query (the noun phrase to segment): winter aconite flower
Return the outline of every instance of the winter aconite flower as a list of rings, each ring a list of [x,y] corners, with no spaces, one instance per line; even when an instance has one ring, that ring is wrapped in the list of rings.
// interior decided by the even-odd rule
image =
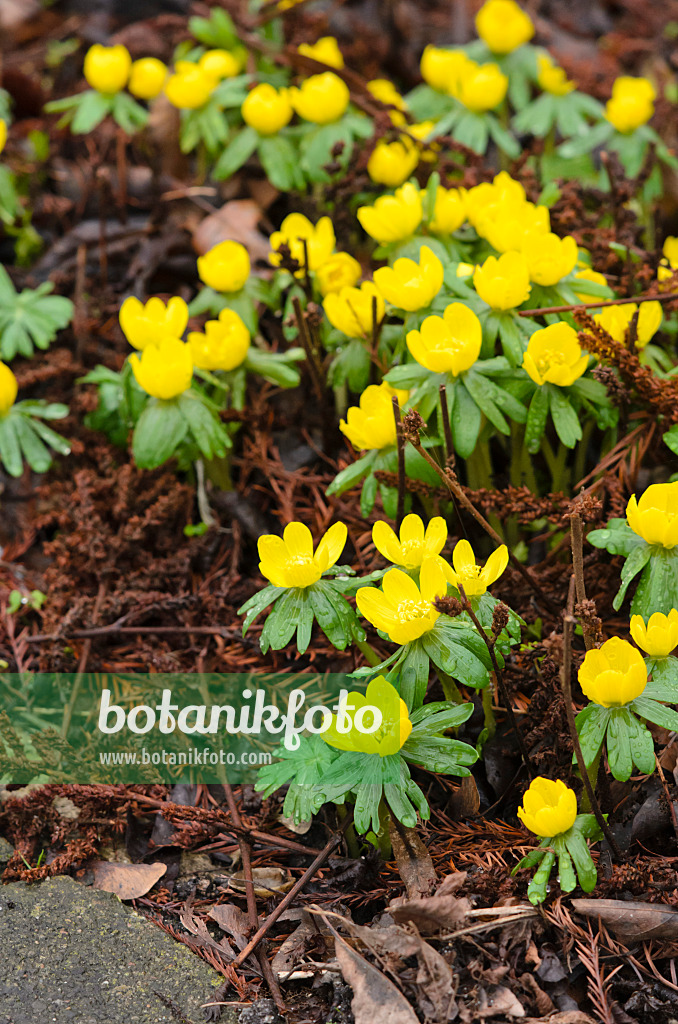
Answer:
[[[470,60],[460,76],[455,95],[463,105],[473,112],[480,113],[492,110],[504,101],[508,87],[508,78],[495,63],[487,63],[479,65]]]
[[[171,75],[165,87],[165,94],[172,105],[179,109],[197,109],[205,105],[218,83],[218,79],[214,75],[210,74],[197,64],[186,61],[178,61],[175,66],[175,73]]]
[[[344,523],[336,523],[323,535],[314,553],[312,533],[302,522],[291,522],[285,527],[282,538],[275,535],[262,535],[257,542],[260,560],[259,569],[262,575],[275,586],[287,588],[306,588],[317,582],[325,571],[336,564],[346,544],[347,529]]]
[[[365,282],[359,287],[342,288],[340,292],[327,295],[323,303],[324,310],[331,324],[350,338],[371,338],[375,327],[383,318],[385,309],[384,301],[378,290],[372,282]]]
[[[224,293],[237,292],[243,287],[250,274],[250,259],[247,249],[240,243],[230,240],[226,240],[216,245],[197,260],[198,275],[205,284],[216,291]]]
[[[437,91],[455,95],[460,77],[469,61],[465,51],[444,49],[428,45],[423,52],[420,64],[420,69],[425,82]]]
[[[164,337],[180,338],[186,328],[189,314],[187,305],[183,299],[176,296],[171,298],[166,305],[159,297],[152,297],[144,305],[137,297],[129,296],[122,304],[119,314],[120,326],[128,341],[135,348],[142,351],[148,344],[158,344]]]
[[[344,59],[335,37],[328,36],[320,38],[315,44],[302,43],[298,47],[298,53],[338,69],[344,68]]]
[[[285,88],[277,89],[269,83],[260,83],[250,91],[241,106],[241,113],[245,123],[256,130],[260,135],[267,136],[276,134],[289,123],[293,115],[293,110],[289,95],[289,91]]]
[[[308,271],[315,271],[332,256],[336,242],[334,230],[331,219],[327,216],[322,217],[315,226],[303,214],[291,213],[283,221],[279,231],[273,233],[269,239],[273,252],[268,256],[273,266],[280,266],[281,258],[277,251],[284,243],[289,249],[292,257],[304,268],[308,257]],[[303,274],[303,269],[296,273]]]
[[[419,585],[407,574],[398,569],[389,570],[383,577],[381,590],[373,587],[364,587],[357,590],[356,603],[361,614],[378,629],[384,632],[394,644],[404,645],[419,638],[433,628],[440,614],[434,606],[435,598],[446,595],[447,583],[442,567],[435,559],[425,559],[421,567]]]
[[[408,136],[402,136],[393,142],[381,141],[377,143],[368,160],[367,168],[370,178],[376,183],[395,188],[407,180],[419,163],[420,154],[416,144]]]
[[[198,65],[202,71],[218,80],[233,77],[239,73],[241,63],[237,56],[228,50],[220,49],[214,49],[206,52],[199,58]]]
[[[378,676],[369,683],[365,694],[351,691],[347,695],[346,704],[353,709],[353,714],[347,709],[345,713],[350,722],[348,730],[343,722],[339,731],[337,716],[333,716],[329,728],[322,733],[323,741],[340,750],[374,754],[384,757],[398,753],[407,740],[413,728],[406,705],[393,685],[383,676]],[[381,715],[381,722],[373,732],[374,720],[374,713],[361,712],[363,708],[377,708]],[[356,724],[356,718],[361,727]]]
[[[537,777],[531,783],[523,798],[523,805],[517,809],[517,815],[528,830],[543,838],[550,838],[568,831],[574,823],[577,816],[577,801],[575,793],[560,780],[552,780],[542,777]]]
[[[623,134],[629,134],[650,120],[654,112],[654,101],[656,97],[656,90],[648,78],[623,76],[616,79],[613,85],[611,98],[607,103],[605,110],[605,116],[617,131]]]
[[[450,234],[458,230],[466,219],[466,204],[465,199],[466,193],[463,188],[457,188],[447,189],[439,185],[436,192],[432,218],[429,223],[429,230],[435,234]]]
[[[480,597],[502,575],[508,563],[508,550],[506,545],[500,545],[490,556],[482,567],[476,563],[474,553],[470,543],[464,539],[456,543],[452,556],[452,569],[448,569],[448,577],[453,586],[458,587],[461,583],[467,598]]]
[[[486,0],[476,16],[475,23],[478,34],[492,52],[500,55],[509,53],[530,40],[534,34],[534,26],[530,18],[514,0]]]
[[[4,120],[0,120],[0,154],[4,149],[7,139],[8,130],[6,122]]]
[[[6,415],[13,405],[16,399],[18,391],[18,387],[16,378],[12,370],[4,363],[0,361],[0,417]]]
[[[506,252],[498,258],[490,255],[482,265],[476,268],[473,277],[474,286],[480,298],[494,310],[509,310],[520,306],[529,296],[531,289],[528,265],[522,253],[516,252]]]
[[[96,43],[87,52],[84,62],[83,74],[88,84],[94,89],[103,94],[112,95],[117,93],[124,89],[129,79],[132,63],[129,52],[126,47],[119,45],[108,47]]]
[[[423,320],[420,330],[409,331],[406,338],[408,349],[419,364],[436,373],[450,373],[455,377],[467,370],[475,363],[479,356],[482,342],[482,326],[477,316],[469,307],[462,303],[454,303],[447,306],[442,316],[430,316]]]
[[[476,217],[476,230],[478,234],[487,239],[492,247],[501,253],[519,250],[527,237],[534,234],[539,235],[549,234],[550,228],[550,218],[548,208],[527,202],[510,201],[491,205]]]
[[[662,249],[663,257],[658,268],[658,281],[664,281],[672,277],[674,272],[678,269],[678,237],[672,236],[668,236],[665,240]],[[0,152],[2,148],[1,137],[0,134]]]
[[[638,350],[645,347],[660,327],[663,317],[661,304],[656,301],[647,301],[639,304],[631,303],[620,305],[604,307],[600,313],[594,315],[594,320],[620,344],[625,344],[628,336],[628,331],[634,315],[638,312],[635,345]]]
[[[389,79],[375,79],[367,82],[367,89],[371,95],[385,105],[397,108],[390,112],[391,119],[394,124],[402,125],[406,120],[401,112],[407,109],[406,102],[395,86]]]
[[[626,512],[627,521],[631,530],[651,545],[657,545],[670,549],[678,545],[678,481],[668,483],[652,484],[643,493],[638,502],[634,494],[628,502]]]
[[[396,189],[395,194],[378,197],[372,206],[363,206],[358,208],[357,217],[364,230],[381,245],[404,240],[414,234],[421,221],[423,213],[420,189],[409,182]]]
[[[190,387],[193,373],[193,364],[190,346],[176,338],[166,337],[157,343],[146,345],[140,356],[136,353],[132,354],[129,360],[135,377],[140,387],[150,395],[159,399],[169,400],[178,396]]]
[[[537,59],[538,72],[537,77],[538,84],[542,90],[555,96],[563,96],[568,94],[576,88],[575,82],[568,80],[563,68],[556,66],[548,54],[540,54]]]
[[[582,376],[588,366],[588,353],[583,353],[578,341],[577,331],[564,322],[560,322],[536,331],[530,338],[523,359],[523,367],[533,381],[540,386],[549,383],[564,387],[569,386]]]
[[[647,670],[641,653],[627,641],[617,637],[612,637],[599,648],[588,650],[578,673],[579,682],[583,693],[592,702],[607,708],[615,707],[629,703],[642,694],[647,684]]]
[[[361,264],[347,252],[338,252],[333,254],[317,268],[315,277],[316,283],[323,296],[338,292],[345,288],[352,288],[359,280],[362,274]]]
[[[551,286],[556,284],[573,270],[577,262],[578,256],[577,243],[571,235],[562,239],[553,233],[531,233],[523,239],[521,248],[527,262],[531,281],[542,286]]]
[[[420,568],[425,559],[439,556],[447,540],[448,530],[444,519],[439,516],[432,518],[425,528],[421,517],[411,513],[403,519],[398,536],[385,521],[377,521],[373,527],[372,536],[375,547],[388,561],[407,570]]]
[[[401,408],[407,399],[409,392],[393,389],[383,381],[381,385],[369,385],[360,397],[359,406],[353,406],[348,409],[346,419],[340,421],[339,428],[357,450],[381,449],[396,443],[396,427],[392,400],[395,395]]]
[[[318,124],[333,123],[343,116],[349,104],[350,96],[348,87],[342,79],[331,71],[308,77],[299,88],[290,88],[290,97],[293,108],[302,119]]]
[[[250,345],[250,334],[239,315],[231,309],[225,309],[220,312],[218,320],[210,320],[205,323],[204,332],[189,332],[188,339],[194,365],[201,369],[210,371],[215,370],[231,371],[241,365],[246,358]]]
[[[429,247],[423,245],[420,250],[419,263],[407,258],[398,258],[392,267],[383,267],[376,270],[373,275],[376,286],[387,301],[397,308],[412,311],[424,308],[429,305],[442,287],[444,271],[441,261]]]
[[[630,633],[636,644],[651,657],[658,658],[667,658],[678,645],[678,609],[674,608],[669,611],[668,615],[658,612],[652,614],[646,625],[642,616],[638,614],[632,616],[630,622]]]
[[[137,60],[132,64],[128,87],[131,94],[140,99],[147,100],[156,98],[162,91],[168,74],[168,70],[164,63],[156,58],[149,57]]]
[[[607,287],[607,280],[603,274],[596,271],[589,267],[585,267],[575,273],[576,280],[590,281]],[[596,296],[581,289],[577,288],[575,291],[576,298],[583,303],[589,303],[601,301],[600,296]]]

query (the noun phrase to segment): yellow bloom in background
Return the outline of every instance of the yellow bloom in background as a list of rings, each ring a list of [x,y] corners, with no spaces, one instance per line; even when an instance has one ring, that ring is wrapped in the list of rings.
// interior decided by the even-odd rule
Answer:
[[[282,538],[276,535],[263,535],[258,539],[259,567],[261,574],[275,586],[287,588],[306,588],[317,582],[325,571],[335,565],[342,553],[347,539],[347,529],[344,523],[335,523],[326,531],[314,552],[312,533],[304,523],[293,521],[285,527]]]
[[[537,777],[531,783],[523,798],[523,805],[516,810],[518,816],[527,829],[542,838],[550,838],[568,831],[574,823],[577,816],[577,801],[575,793],[560,780],[553,781],[543,777]]]
[[[168,74],[168,69],[163,62],[155,58],[150,57],[137,60],[132,64],[128,87],[131,94],[140,99],[147,100],[154,99],[161,93]]]
[[[482,326],[477,316],[469,307],[462,303],[451,303],[445,310],[442,316],[430,316],[424,319],[420,329],[408,332],[406,340],[409,351],[419,364],[436,373],[450,373],[456,377],[473,366],[479,356],[482,342]]]
[[[400,408],[408,400],[408,391],[392,389],[385,381],[379,385],[369,385],[362,394],[358,406],[353,406],[348,409],[346,419],[340,421],[339,428],[357,450],[381,449],[396,444],[396,426],[392,398],[396,395]]]
[[[240,70],[241,64],[239,59],[232,52],[222,49],[214,49],[206,52],[199,58],[198,65],[204,73],[218,80],[236,76]]]
[[[362,274],[361,264],[347,252],[336,252],[330,258],[320,265],[316,271],[315,280],[323,296],[340,291],[344,288],[350,288],[357,284]]]
[[[270,238],[272,251],[269,257],[272,266],[280,266],[281,258],[277,251],[282,244],[287,245],[293,258],[299,262],[302,268],[297,272],[297,276],[303,276],[307,256],[309,271],[315,271],[333,255],[336,241],[333,225],[329,216],[322,217],[315,226],[303,214],[293,213],[287,216],[282,223],[279,231],[273,233]]]
[[[404,99],[393,83],[387,79],[375,79],[367,82],[367,89],[374,98],[386,105],[396,108],[390,112],[392,122],[397,125],[401,125],[405,123],[405,118],[401,112],[407,110],[407,105]]]
[[[661,303],[654,301],[647,301],[639,304],[631,303],[615,306],[604,307],[600,313],[594,315],[594,320],[603,328],[620,344],[625,344],[629,327],[634,314],[638,311],[636,348],[641,349],[645,347],[660,327],[663,317]]]
[[[239,315],[231,309],[225,309],[220,312],[218,319],[207,321],[204,326],[204,332],[189,332],[188,340],[194,365],[201,369],[210,371],[215,370],[231,371],[241,365],[246,358],[250,345],[250,333]]]
[[[613,85],[611,99],[606,103],[605,116],[618,132],[625,134],[631,133],[651,119],[654,112],[654,101],[656,97],[656,91],[652,83],[647,78],[623,76],[616,79]]]
[[[5,146],[7,140],[8,130],[8,126],[4,120],[0,120],[0,153],[2,152]]]
[[[433,215],[428,226],[430,231],[435,234],[451,234],[460,228],[466,219],[466,190],[462,188],[453,188],[447,189],[442,186],[438,186],[434,206]]]
[[[393,685],[383,676],[378,676],[369,683],[365,694],[353,691],[348,693],[346,703],[355,709],[353,713],[347,711],[346,715],[351,721],[351,727],[348,732],[340,732],[337,726],[337,716],[332,716],[331,726],[321,734],[324,741],[331,746],[344,751],[353,751],[377,755],[381,757],[397,754],[407,740],[413,727],[409,717],[407,706]],[[367,733],[356,727],[355,718],[364,707],[376,707],[381,713],[381,724],[375,732]],[[364,713],[363,728],[371,728],[374,723],[373,717]]]
[[[522,366],[534,382],[540,386],[549,383],[564,387],[569,386],[582,376],[588,365],[589,356],[580,347],[576,330],[563,321],[534,332],[531,336],[524,354]]]
[[[547,207],[535,205],[529,202],[522,203],[505,201],[488,207],[478,216],[476,226],[477,233],[488,240],[492,247],[501,253],[520,249],[525,238],[531,234],[546,234],[550,232],[550,215]]]
[[[670,236],[665,239],[662,250],[664,258],[661,262],[658,271],[658,280],[662,281],[670,278],[675,270],[678,270],[678,237]],[[0,144],[0,151],[2,146]]]
[[[265,136],[274,135],[289,123],[293,115],[293,111],[289,96],[289,90],[284,88],[278,89],[268,83],[260,83],[250,91],[241,106],[241,114],[246,124],[252,127],[260,134]]]
[[[468,219],[476,229],[491,208],[496,207],[505,215],[509,209],[520,208],[527,202],[525,190],[521,183],[514,179],[506,172],[502,171],[497,174],[491,183],[485,182],[468,190],[466,198],[467,212]]]
[[[647,684],[647,672],[643,657],[639,650],[626,641],[618,637],[612,637],[599,648],[588,650],[578,673],[579,682],[583,693],[593,703],[606,707],[613,707],[627,704],[642,694]]]
[[[228,293],[240,291],[248,279],[250,272],[250,258],[247,250],[244,245],[232,240],[227,240],[218,244],[197,259],[198,276],[207,286],[219,292]]]
[[[178,396],[190,387],[193,374],[193,365],[190,346],[173,337],[165,337],[156,343],[147,345],[143,350],[140,357],[136,352],[132,354],[129,359],[135,378],[142,389],[152,396],[164,400],[169,400]]]
[[[122,304],[119,314],[120,326],[128,341],[135,349],[142,350],[149,344],[157,344],[165,337],[181,338],[185,330],[189,319],[188,307],[183,299],[175,296],[168,301],[167,306],[159,297],[152,297],[144,305],[137,297],[129,296]]]
[[[563,96],[568,94],[576,88],[576,82],[567,79],[564,69],[554,64],[550,56],[546,54],[540,54],[537,59],[538,72],[537,81],[542,90],[556,96]]]
[[[494,54],[508,54],[530,40],[534,34],[534,26],[529,16],[512,0],[487,0],[478,12],[475,20],[476,30],[479,36]]]
[[[113,95],[124,89],[128,81],[132,65],[131,57],[126,47],[121,45],[107,47],[100,44],[94,44],[88,51],[84,60],[83,74],[88,84],[94,89],[106,95]]]
[[[421,74],[427,84],[438,91],[452,95],[456,93],[460,76],[470,61],[464,51],[458,50],[443,49],[428,45],[422,55],[420,65]]]
[[[425,528],[420,516],[410,513],[403,519],[398,537],[390,526],[384,521],[377,521],[373,527],[372,536],[375,547],[388,561],[407,570],[420,568],[425,559],[439,556],[447,540],[448,530],[444,519],[439,516],[432,518]]]
[[[16,378],[12,370],[4,363],[0,361],[0,416],[5,416],[9,411],[13,405],[16,399],[18,391],[18,387]]]
[[[342,288],[340,292],[327,295],[323,303],[324,310],[331,324],[350,338],[372,338],[375,324],[374,316],[376,312],[376,325],[380,322],[384,315],[385,309],[384,301],[375,285],[369,281],[363,283],[359,288],[351,287]]]
[[[495,63],[487,63],[479,65],[470,60],[460,76],[455,95],[467,109],[479,113],[494,109],[504,101],[508,87],[508,78]]]
[[[398,258],[392,267],[378,268],[373,275],[376,286],[387,301],[397,308],[412,311],[424,308],[429,305],[442,287],[444,272],[443,264],[428,246],[421,246],[419,263],[407,258]]]
[[[344,68],[344,59],[335,37],[329,36],[320,38],[315,44],[301,43],[297,49],[299,54],[321,62],[335,68],[340,69]]]
[[[459,278],[467,278],[473,276],[477,267],[477,265],[461,262],[457,265],[456,276]]]
[[[474,286],[480,298],[494,310],[507,310],[517,308],[529,297],[531,290],[528,265],[523,254],[518,252],[506,252],[498,258],[489,256],[482,265],[476,268],[473,277]]]
[[[185,61],[178,61],[175,66],[175,73],[171,75],[165,86],[165,94],[172,105],[179,109],[198,109],[206,104],[218,83],[218,79],[213,75],[208,73],[196,63]]]
[[[659,545],[669,549],[678,545],[678,481],[668,483],[652,484],[643,492],[639,502],[633,494],[627,505],[626,513],[628,525],[633,531],[650,545]]]
[[[471,544],[465,539],[461,539],[455,546],[452,556],[452,568],[448,567],[447,576],[452,585],[458,588],[460,583],[468,599],[482,596],[486,591],[503,573],[507,566],[509,556],[507,546],[502,544],[490,555],[484,566],[477,565]]]
[[[555,285],[572,271],[577,263],[578,255],[577,243],[571,235],[562,239],[552,233],[543,234],[529,233],[523,240],[521,249],[527,261],[531,281],[542,286]]]
[[[357,217],[364,230],[381,245],[404,240],[412,236],[420,225],[423,214],[421,194],[418,187],[409,182],[396,189],[394,196],[387,195],[377,198],[373,205],[358,208]]]
[[[660,658],[667,658],[678,645],[678,609],[674,608],[667,615],[657,612],[651,615],[646,626],[642,616],[637,614],[632,616],[630,622],[630,633],[636,644],[651,657]]]
[[[344,115],[350,100],[350,93],[347,85],[341,78],[332,72],[326,72],[306,78],[298,88],[293,87],[289,90],[293,109],[305,120],[319,124],[333,123]]]
[[[584,267],[575,274],[576,280],[590,281],[607,287],[607,280],[604,275],[588,267]],[[583,303],[588,303],[598,301],[602,301],[600,296],[595,296],[582,290],[575,290],[576,297]]]
[[[420,153],[416,144],[406,136],[402,136],[393,142],[379,141],[368,159],[367,170],[372,181],[390,187],[396,187],[403,184],[411,175],[419,163]]]
[[[389,570],[383,577],[381,590],[373,587],[364,587],[357,590],[356,603],[361,615],[379,630],[385,633],[394,644],[403,645],[419,638],[433,628],[440,614],[433,605],[433,600],[447,593],[447,582],[442,568],[435,558],[423,560],[418,586],[410,576],[398,569]]]

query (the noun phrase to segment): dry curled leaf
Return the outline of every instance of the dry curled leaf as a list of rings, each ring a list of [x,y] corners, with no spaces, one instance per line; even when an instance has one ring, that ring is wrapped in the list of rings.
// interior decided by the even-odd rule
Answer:
[[[399,872],[409,898],[419,898],[429,895],[435,888],[437,881],[437,875],[430,854],[415,829],[405,827],[391,819],[390,836],[394,854]]]
[[[609,899],[582,899],[572,899],[572,906],[579,913],[594,919],[600,918],[615,936],[625,941],[648,941],[654,938],[678,942],[678,910],[662,904],[653,904],[636,901],[625,901]]]
[[[145,895],[159,880],[166,873],[167,865],[159,862],[148,864],[133,864],[102,861],[98,861],[93,864],[94,878],[94,887],[113,893],[123,900],[130,900],[139,898]]]
[[[335,940],[336,955],[345,981],[353,989],[352,1010],[356,1024],[419,1024],[417,1016],[405,998],[392,982],[351,948],[344,940],[336,935]]]
[[[454,931],[464,926],[467,914],[472,907],[468,899],[452,895],[465,880],[466,874],[461,872],[446,876],[433,896],[417,899],[399,899],[392,901],[389,908],[391,915],[397,923],[412,922],[422,934],[430,935],[440,931]]]
[[[217,904],[210,909],[209,916],[218,924],[221,929],[231,935],[239,949],[243,949],[247,942],[252,930],[247,915],[239,908],[231,904]]]
[[[268,898],[274,893],[280,893],[288,891],[294,883],[286,870],[271,867],[269,868],[253,868],[252,873],[255,895],[264,898]],[[228,886],[240,892],[246,892],[246,884],[244,872],[240,871],[228,876]]]

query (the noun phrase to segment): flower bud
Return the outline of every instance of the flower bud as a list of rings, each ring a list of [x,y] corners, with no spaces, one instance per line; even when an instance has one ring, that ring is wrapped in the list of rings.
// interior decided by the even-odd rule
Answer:
[[[126,87],[132,65],[131,57],[126,47],[119,45],[108,47],[96,43],[88,51],[85,57],[83,72],[87,83],[94,89],[101,93],[108,95],[116,94]]]
[[[140,99],[147,100],[154,99],[161,93],[168,74],[167,68],[163,62],[155,58],[145,58],[135,61],[132,65],[128,87],[131,94]]]
[[[263,136],[274,135],[289,123],[293,115],[293,111],[289,96],[289,90],[283,88],[278,90],[268,83],[260,83],[249,92],[241,107],[241,114],[246,124],[252,127]]]

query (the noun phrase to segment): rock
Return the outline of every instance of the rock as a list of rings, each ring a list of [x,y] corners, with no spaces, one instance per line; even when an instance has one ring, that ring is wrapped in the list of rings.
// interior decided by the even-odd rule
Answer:
[[[7,864],[13,855],[14,853],[14,849],[8,841],[1,837],[0,838],[0,865]]]

